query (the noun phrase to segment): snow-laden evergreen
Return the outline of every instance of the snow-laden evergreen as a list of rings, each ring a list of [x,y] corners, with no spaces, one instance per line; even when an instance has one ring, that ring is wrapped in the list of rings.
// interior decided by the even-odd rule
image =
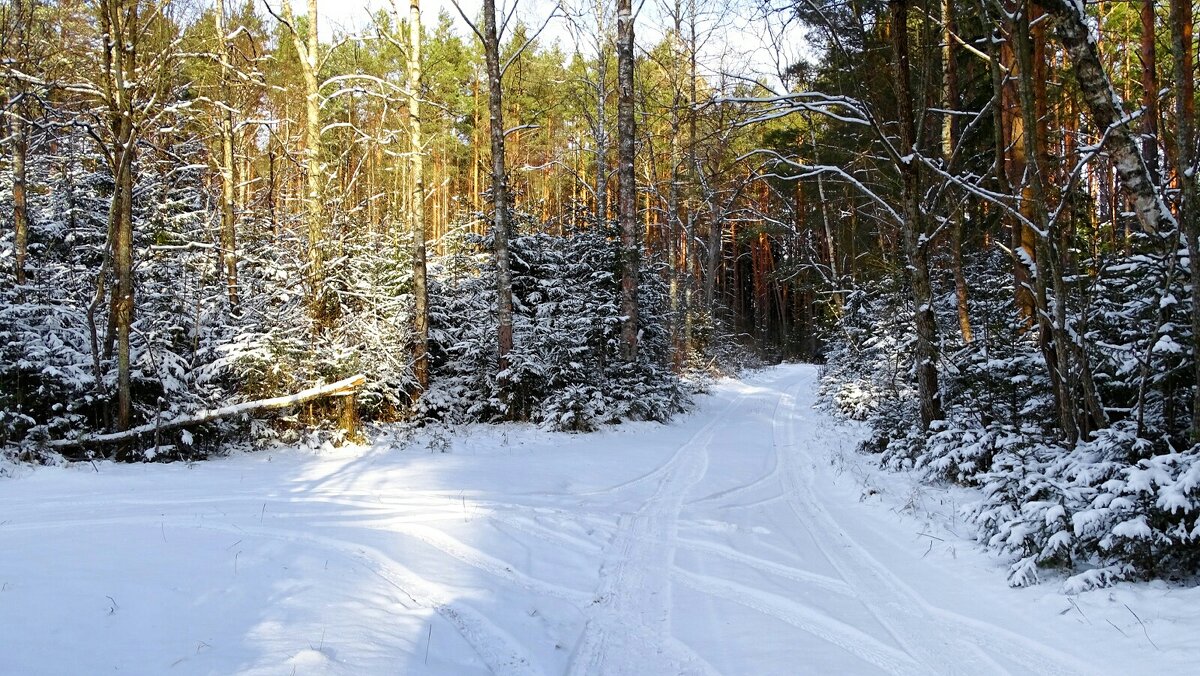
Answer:
[[[1013,291],[1005,260],[997,255],[974,260],[971,266],[974,341],[965,345],[947,338],[939,365],[946,416],[926,432],[919,429],[913,394],[912,329],[899,281],[860,289],[848,299],[842,335],[832,348],[823,386],[826,402],[849,416],[871,421],[873,434],[863,448],[879,454],[884,466],[922,471],[931,479],[978,487],[979,500],[961,509],[980,541],[1011,557],[1010,582],[1017,586],[1037,582],[1046,568],[1066,571],[1068,589],[1084,589],[1125,579],[1190,576],[1200,564],[1200,448],[1188,438],[1191,421],[1190,375],[1194,357],[1190,352],[1188,259],[1167,243],[1142,237],[1132,253],[1087,262],[1098,274],[1077,279],[1068,301],[1075,329],[1083,334],[1109,424],[1070,446],[1057,433],[1054,400],[1036,326],[1014,320]],[[955,325],[953,290],[944,279],[938,314],[943,326]]]
[[[135,422],[175,419],[205,408],[284,395],[361,372],[368,382],[354,399],[357,415],[366,420],[469,421],[527,420],[559,429],[586,430],[627,419],[665,420],[688,406],[689,390],[672,369],[666,273],[648,266],[643,275],[641,345],[636,363],[623,362],[617,346],[620,324],[616,245],[602,227],[559,236],[540,233],[522,235],[512,240],[516,345],[507,370],[497,373],[495,291],[488,236],[453,236],[432,244],[431,274],[433,383],[422,396],[413,377],[411,245],[403,236],[360,229],[344,222],[324,280],[337,322],[315,322],[307,304],[305,243],[293,227],[275,227],[249,213],[240,227],[237,306],[226,295],[210,172],[197,162],[180,167],[179,162],[202,151],[185,136],[167,157],[148,145],[137,161],[135,266],[137,311],[132,342]],[[38,153],[29,170],[32,197],[31,281],[22,288],[6,283],[0,291],[0,440],[8,454],[42,462],[55,459],[43,443],[109,429],[115,379],[108,295],[96,286],[109,283],[105,249],[110,178],[82,132],[60,138],[54,154]],[[289,439],[314,427],[331,427],[341,402],[321,402],[274,421],[225,420],[119,447],[67,449],[68,458],[114,453],[128,459],[165,459],[200,456],[237,439]],[[12,233],[4,230],[2,259],[12,260]],[[0,210],[11,210],[11,190],[0,194]]]
[[[671,344],[665,321],[669,311],[665,282],[659,271],[652,269],[643,277],[639,298],[642,331],[636,363],[622,361],[618,346],[622,316],[618,303],[617,251],[609,234],[598,228],[560,236],[542,233],[523,234],[509,241],[513,275],[514,345],[507,370],[499,371],[495,346],[495,278],[486,238],[467,236],[452,244],[452,252],[438,261],[434,269],[435,286],[431,290],[431,348],[433,352],[433,385],[420,402],[425,416],[456,422],[511,420],[527,420],[558,429],[583,431],[625,419],[665,421],[686,407],[689,392],[671,369]]]

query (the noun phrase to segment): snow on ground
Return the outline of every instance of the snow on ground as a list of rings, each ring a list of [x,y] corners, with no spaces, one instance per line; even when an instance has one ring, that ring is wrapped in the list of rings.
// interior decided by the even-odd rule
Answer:
[[[1013,591],[1004,582],[1004,564],[962,538],[953,513],[967,491],[923,488],[909,476],[881,474],[853,450],[862,432],[813,409],[816,369],[788,365],[717,386],[692,415],[671,426],[632,423],[590,435],[555,434],[518,426],[480,426],[360,447],[247,454],[190,465],[89,465],[31,470],[0,484],[0,674],[814,674],[1189,673],[1200,660],[1200,592],[1162,584],[1130,585],[1067,598],[1053,584]]]

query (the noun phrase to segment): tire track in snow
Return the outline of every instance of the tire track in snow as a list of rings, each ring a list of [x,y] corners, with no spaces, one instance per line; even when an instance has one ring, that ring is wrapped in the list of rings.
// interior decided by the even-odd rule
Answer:
[[[718,421],[725,417],[744,401],[749,396],[750,392],[743,392],[734,398],[714,415],[713,419],[702,427],[680,446],[676,450],[668,460],[658,467],[638,477],[615,485],[600,489],[560,495],[543,494],[543,497],[561,497],[565,498],[586,497],[591,497],[614,494],[651,481],[664,475],[672,470],[682,451],[703,435],[710,434]]]
[[[657,469],[632,481],[617,485],[601,493],[616,492],[658,476],[659,482],[655,491],[636,513],[623,516],[601,568],[601,582],[582,636],[575,650],[568,672],[571,676],[716,673],[711,666],[670,634],[671,595],[669,570],[673,565],[679,518],[686,492],[704,476],[707,466],[707,448],[718,425],[750,395],[748,391],[739,395],[675,451],[671,458]]]
[[[485,516],[497,525],[502,525],[555,545],[598,556],[603,550],[603,546],[598,543],[559,530],[555,530],[534,519],[505,516],[493,513]],[[500,532],[504,532],[502,528],[496,528]]]
[[[812,531],[814,540],[824,555],[847,582],[860,593],[861,600],[905,649],[933,673],[977,675],[983,673],[1005,674],[1009,671],[996,662],[979,644],[1020,647],[1004,651],[1005,658],[1019,663],[1031,673],[1076,676],[1097,671],[1057,650],[1010,631],[936,607],[903,582],[846,533],[814,495],[815,475],[797,456],[803,446],[813,447],[821,442],[810,434],[802,438],[797,433],[798,421],[809,421],[794,393],[807,389],[815,391],[810,375],[782,393],[773,426],[774,445],[782,466],[789,505],[800,520]],[[812,402],[804,401],[809,410]]]
[[[675,568],[673,572],[675,579],[702,593],[744,606],[779,619],[807,633],[839,647],[846,652],[891,674],[902,675],[916,675],[925,673],[921,666],[907,653],[887,645],[856,628],[804,605],[781,596],[736,583]]]
[[[853,598],[857,597],[855,591],[844,581],[809,571],[778,563],[746,554],[726,545],[685,538],[679,538],[676,543],[679,548],[711,554],[757,570],[795,581],[814,586],[836,594]]]
[[[686,506],[690,508],[695,507],[708,507],[710,503],[757,490],[761,488],[766,484],[773,481],[779,486],[779,466],[778,457],[775,457],[775,461],[769,471],[751,482],[743,485],[715,492],[697,499],[687,501]],[[739,506],[722,504],[715,506],[719,509]],[[762,502],[758,500],[751,504]]]
[[[375,494],[349,491],[345,494],[333,495],[308,493],[285,497],[254,494],[241,494],[221,496],[201,496],[165,499],[103,499],[105,507],[123,506],[157,508],[229,504],[235,506],[249,505],[257,509],[264,504],[268,505],[267,514],[272,515],[271,506],[309,506],[332,505],[362,509],[364,514],[374,512],[382,515],[411,513],[424,514],[435,512],[461,516],[466,509],[471,514],[479,510],[487,510],[556,515],[578,522],[585,518],[609,524],[613,522],[611,516],[604,512],[488,500],[481,500],[457,494],[437,493],[421,499],[389,498],[365,499]],[[38,504],[40,508],[62,508],[64,517],[77,513],[80,501],[97,498],[91,495],[80,497],[79,501],[49,501]],[[364,499],[354,499],[347,495],[357,495]],[[288,513],[276,510],[275,515]],[[0,508],[5,503],[0,499]]]

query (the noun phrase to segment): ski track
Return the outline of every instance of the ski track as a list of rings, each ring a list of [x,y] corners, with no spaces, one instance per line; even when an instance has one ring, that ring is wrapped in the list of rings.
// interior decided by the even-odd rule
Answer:
[[[820,588],[839,595],[855,598],[856,595],[852,587],[841,580],[745,554],[726,545],[681,537],[677,541],[678,548],[711,554],[761,571]]]
[[[924,672],[909,655],[885,644],[855,628],[782,596],[716,578],[674,569],[674,578],[696,590],[723,600],[739,604],[776,618],[838,647],[857,658],[877,666],[891,674],[920,674]]]
[[[1010,673],[998,657],[1028,673],[1069,676],[1099,671],[1074,656],[1016,632],[936,606],[904,582],[843,528],[822,498],[816,466],[824,445],[837,436],[827,415],[812,411],[817,372],[805,369],[781,369],[737,391],[663,461],[633,479],[580,493],[407,491],[393,495],[353,489],[342,491],[319,477],[261,495],[241,489],[222,495],[170,493],[160,499],[92,494],[38,503],[38,512],[0,522],[0,533],[114,526],[206,530],[299,543],[351,561],[452,626],[493,674],[527,676],[564,671],[572,676],[719,674],[704,654],[713,646],[690,646],[675,635],[674,583],[711,600],[750,609],[783,638],[795,634],[888,674],[966,674],[973,676]],[[554,669],[533,657],[547,637],[514,635],[510,618],[488,615],[462,600],[460,590],[436,578],[448,559],[482,574],[481,590],[492,581],[532,598],[557,599],[563,631],[579,637],[558,656],[564,663]],[[537,554],[529,539],[577,561],[594,561],[598,567],[579,577],[588,591],[536,578],[472,539],[467,525],[453,531],[438,524],[476,521],[529,559]],[[712,453],[743,453],[772,462],[768,470],[736,486],[702,490],[707,480],[723,485],[710,471]],[[773,508],[816,545],[814,551],[793,552],[795,540],[776,540],[767,529],[751,528],[753,516],[730,517],[749,507]],[[826,591],[823,608],[804,602],[785,585],[771,591],[715,575],[704,564],[724,564],[718,570],[751,570],[795,583],[793,588]],[[388,532],[425,546],[418,572],[368,543]],[[727,437],[717,441],[724,427],[769,410],[772,430],[743,449]],[[753,656],[755,646],[721,645],[716,652],[736,662],[738,650]],[[20,500],[0,498],[0,511],[22,514]],[[691,553],[697,570],[676,564],[680,550]],[[84,518],[78,518],[80,502],[98,501]],[[871,616],[878,624],[855,626],[854,617]],[[708,627],[709,637],[719,642],[720,628]],[[747,537],[756,544],[750,551],[741,546]]]
[[[648,472],[631,480],[601,489],[574,493],[569,496],[560,494],[538,494],[543,497],[557,497],[561,498],[576,497],[610,496],[651,481],[672,471],[682,452],[686,449],[699,437],[710,432],[722,418],[726,416],[748,397],[748,393],[743,393],[735,398],[715,415],[713,419],[679,447],[668,461]],[[662,481],[658,487],[661,489]]]
[[[815,384],[804,378],[782,395],[773,426],[775,448],[782,462],[790,505],[797,516],[810,530],[824,555],[850,585],[862,592],[861,597],[876,617],[903,646],[931,672],[943,674],[1009,673],[979,646],[1020,644],[1022,650],[1005,652],[1005,656],[1037,674],[1080,675],[1099,671],[1047,646],[978,620],[971,620],[933,606],[897,578],[859,543],[852,539],[814,495],[815,473],[810,470],[814,458],[798,458],[800,448],[815,448],[820,444],[819,433],[825,426],[809,418],[813,401],[797,404],[796,393],[807,388],[815,391]],[[801,439],[796,430],[800,421],[807,421],[808,438]],[[787,412],[787,421],[781,420],[779,415]]]
[[[748,397],[744,392],[677,449],[668,461],[652,472],[634,481],[613,487],[610,491],[621,490],[652,476],[661,478],[655,491],[636,513],[624,516],[602,565],[597,598],[568,671],[572,676],[599,674],[633,674],[708,673],[712,668],[676,641],[669,640],[671,604],[669,568],[673,565],[679,515],[688,489],[702,478],[707,468],[707,447],[717,426]],[[609,655],[618,657],[619,661],[607,661]]]

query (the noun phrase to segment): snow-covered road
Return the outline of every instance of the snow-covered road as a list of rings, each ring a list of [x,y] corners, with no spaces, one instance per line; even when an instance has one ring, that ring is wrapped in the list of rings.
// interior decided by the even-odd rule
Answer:
[[[1198,661],[1194,591],[1147,585],[1067,599],[1052,588],[1009,590],[999,563],[953,535],[953,505],[902,482],[877,477],[852,451],[861,433],[813,409],[816,369],[788,365],[720,385],[677,425],[632,424],[590,435],[553,434],[519,426],[478,426],[355,448],[248,454],[193,465],[89,466],[37,470],[0,484],[0,673],[7,674],[765,674],[1027,674],[1184,673]]]

